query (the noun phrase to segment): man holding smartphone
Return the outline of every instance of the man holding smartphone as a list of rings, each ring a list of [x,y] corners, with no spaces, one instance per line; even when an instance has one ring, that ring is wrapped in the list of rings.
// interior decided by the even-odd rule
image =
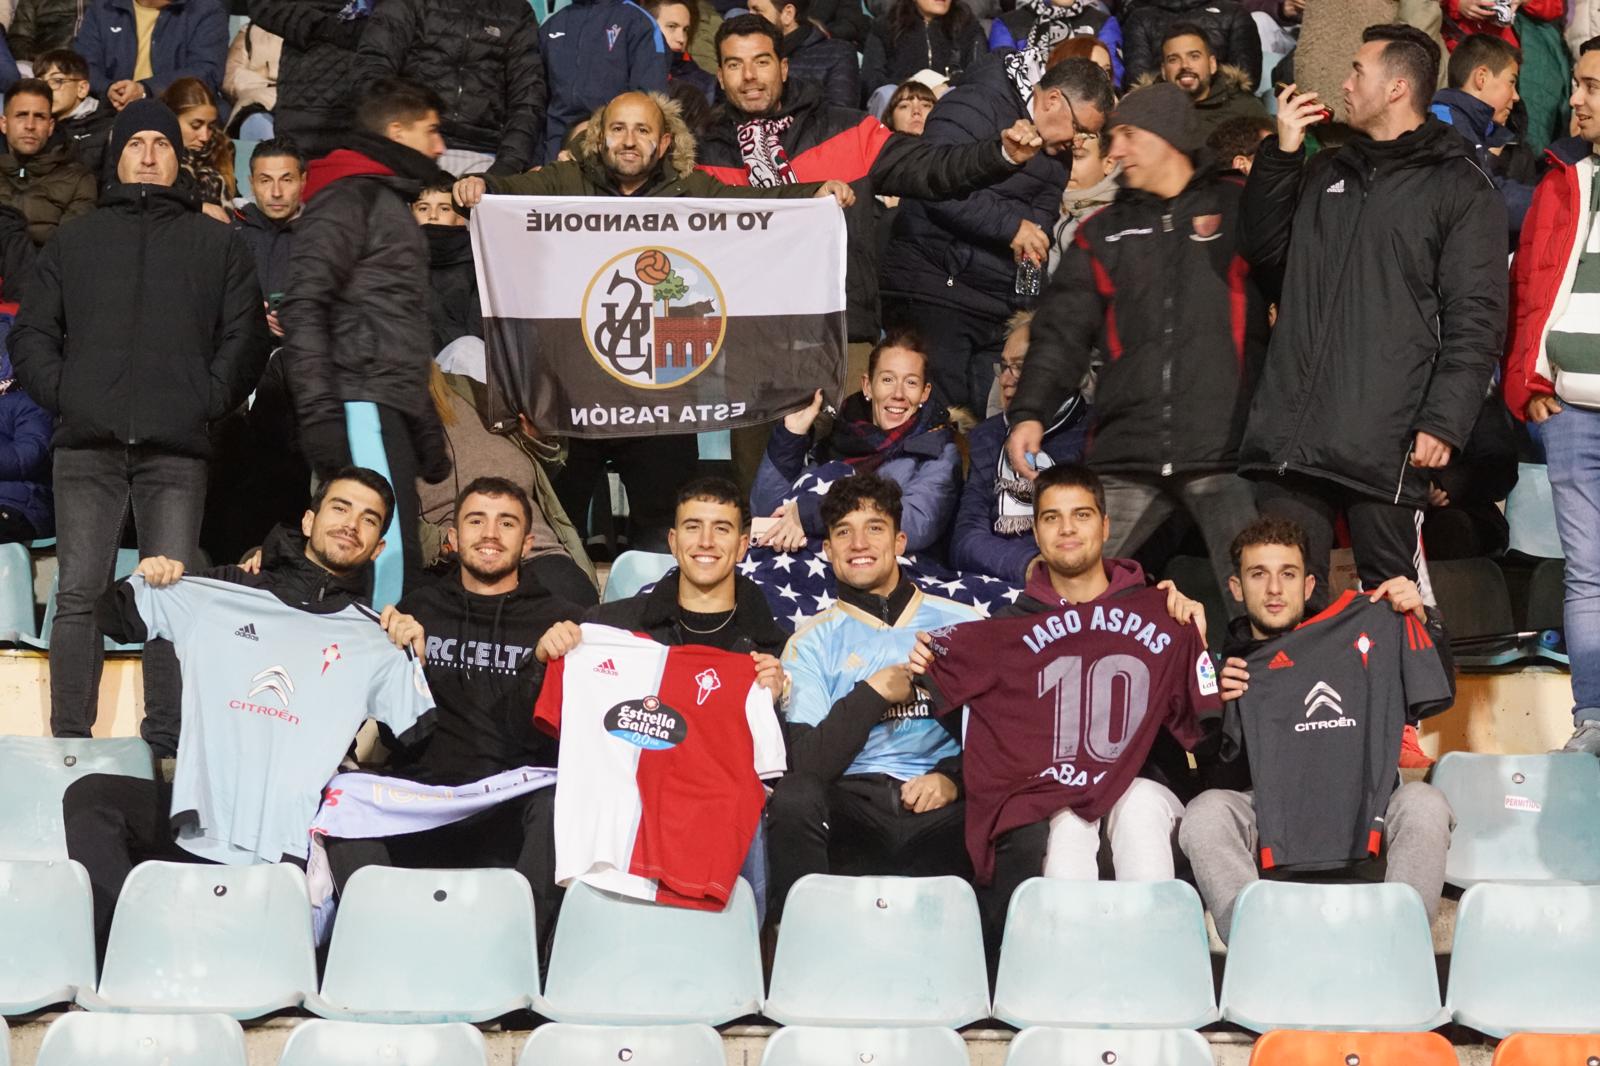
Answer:
[[[1465,443],[1486,394],[1505,332],[1507,301],[1504,202],[1463,138],[1428,113],[1438,71],[1438,49],[1421,30],[1398,24],[1368,26],[1343,86],[1342,117],[1357,134],[1345,147],[1307,159],[1305,131],[1320,120],[1327,103],[1290,85],[1279,95],[1278,133],[1261,144],[1245,190],[1241,251],[1257,273],[1283,278],[1276,325],[1240,450],[1240,472],[1258,479],[1262,513],[1293,520],[1309,534],[1308,567],[1324,602],[1334,522],[1345,513],[1362,587],[1373,588],[1396,575],[1415,581],[1432,603],[1419,534],[1430,477]]]

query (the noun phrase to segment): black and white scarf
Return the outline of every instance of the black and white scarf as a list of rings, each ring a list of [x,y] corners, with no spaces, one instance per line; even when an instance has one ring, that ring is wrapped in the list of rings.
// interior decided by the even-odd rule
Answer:
[[[779,136],[793,123],[793,115],[777,118],[759,118],[748,120],[738,126],[738,142],[750,185],[759,188],[766,188],[797,183],[797,178]]]
[[[1033,526],[1033,482],[1019,475],[1011,466],[1006,449],[1002,447],[998,458],[994,482],[997,499],[997,506],[994,530],[997,535],[1010,536],[1031,533]],[[1059,409],[1043,435],[1046,440],[1074,417],[1083,401],[1076,393]],[[1042,450],[1035,457],[1036,470],[1040,472],[1055,464],[1050,456]]]
[[[1036,14],[1024,44],[1004,61],[1008,76],[1024,100],[1030,99],[1033,88],[1047,69],[1050,52],[1057,43],[1073,34],[1072,20],[1082,13],[1088,0],[1070,0],[1060,5],[1048,0],[1027,0],[1027,4]]]

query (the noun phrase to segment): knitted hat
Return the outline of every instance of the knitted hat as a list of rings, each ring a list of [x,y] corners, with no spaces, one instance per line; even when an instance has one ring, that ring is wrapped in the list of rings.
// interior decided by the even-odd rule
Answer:
[[[181,153],[183,146],[182,132],[177,117],[169,107],[159,99],[143,98],[128,104],[118,115],[113,125],[109,145],[109,158],[114,166],[121,156],[129,140],[138,133],[153,130],[165,136],[169,141],[175,153]]]
[[[1204,139],[1196,121],[1195,109],[1189,94],[1175,84],[1159,82],[1131,91],[1118,102],[1104,124],[1107,132],[1120,125],[1128,125],[1153,133],[1184,153],[1192,155],[1204,145]]]

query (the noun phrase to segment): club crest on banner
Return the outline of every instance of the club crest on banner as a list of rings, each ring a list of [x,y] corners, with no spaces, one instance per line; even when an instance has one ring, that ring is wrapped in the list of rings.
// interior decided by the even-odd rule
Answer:
[[[580,324],[590,353],[605,372],[634,388],[669,389],[689,381],[713,364],[721,350],[726,333],[727,309],[723,289],[702,262],[677,248],[651,246],[628,249],[605,262],[590,281],[585,291]]]

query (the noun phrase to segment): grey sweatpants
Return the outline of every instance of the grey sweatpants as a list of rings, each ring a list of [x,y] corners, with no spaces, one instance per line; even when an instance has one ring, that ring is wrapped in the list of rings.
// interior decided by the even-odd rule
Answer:
[[[1190,861],[1201,896],[1213,916],[1220,938],[1228,942],[1235,901],[1246,886],[1259,879],[1256,858],[1258,838],[1252,793],[1215,789],[1202,793],[1186,806],[1179,832],[1180,847]],[[1385,818],[1386,881],[1409,884],[1419,892],[1431,923],[1438,913],[1448,849],[1455,819],[1443,792],[1424,782],[1404,783],[1390,798]]]

